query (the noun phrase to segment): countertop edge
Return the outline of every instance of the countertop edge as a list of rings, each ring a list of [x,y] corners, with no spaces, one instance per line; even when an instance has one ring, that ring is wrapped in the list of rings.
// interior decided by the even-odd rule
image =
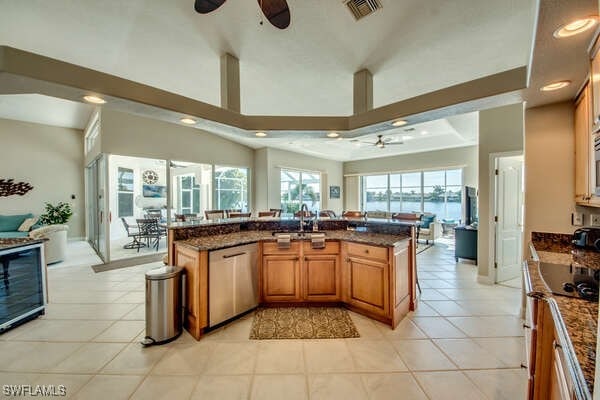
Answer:
[[[546,290],[542,292],[534,289],[531,283],[530,269],[534,266],[530,264],[535,262],[535,267],[538,268],[537,274],[539,274],[539,265],[540,261],[539,256],[533,244],[529,242],[529,246],[531,253],[531,259],[524,262],[526,267],[525,271],[528,281],[524,282],[527,287],[524,288],[526,296],[546,301],[549,305],[555,327],[558,333],[559,344],[565,351],[567,357],[569,373],[573,382],[574,389],[577,399],[584,400],[592,400],[592,396],[570,337],[568,329],[561,314],[560,309],[551,292],[547,287],[540,274],[540,277]]]

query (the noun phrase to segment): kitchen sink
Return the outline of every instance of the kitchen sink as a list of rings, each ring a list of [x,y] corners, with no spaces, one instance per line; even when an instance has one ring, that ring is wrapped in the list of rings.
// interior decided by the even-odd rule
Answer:
[[[326,235],[325,231],[290,231],[288,232],[283,231],[279,232],[273,232],[273,236],[277,237],[281,235],[290,235],[290,239],[293,240],[299,240],[304,239],[311,240],[313,235],[323,236],[327,236]]]

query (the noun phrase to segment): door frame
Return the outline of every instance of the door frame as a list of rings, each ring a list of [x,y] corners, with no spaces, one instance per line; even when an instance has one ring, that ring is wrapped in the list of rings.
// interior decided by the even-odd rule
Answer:
[[[489,158],[489,196],[488,201],[489,205],[488,238],[488,276],[484,278],[488,284],[496,284],[497,276],[497,272],[495,267],[496,257],[496,224],[494,217],[496,214],[498,183],[496,178],[495,171],[498,165],[498,159],[505,157],[524,156],[524,150],[518,150],[516,151],[490,153]],[[525,210],[523,210],[523,221],[525,218]],[[523,246],[523,242],[521,239],[521,246]],[[524,166],[524,159],[523,161],[523,168]]]

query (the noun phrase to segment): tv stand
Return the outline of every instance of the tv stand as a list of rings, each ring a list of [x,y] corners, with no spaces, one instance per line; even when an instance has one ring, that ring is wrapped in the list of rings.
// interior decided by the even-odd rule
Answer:
[[[477,236],[478,232],[477,228],[473,228],[469,226],[463,226],[465,225],[455,227],[455,258],[458,263],[459,258],[466,259],[474,260],[477,265]]]

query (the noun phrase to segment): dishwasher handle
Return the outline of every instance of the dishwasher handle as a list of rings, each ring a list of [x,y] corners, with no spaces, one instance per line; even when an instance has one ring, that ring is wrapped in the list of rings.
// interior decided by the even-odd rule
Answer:
[[[239,256],[244,255],[247,253],[245,252],[241,252],[239,253],[232,254],[230,255],[225,255],[221,257],[224,259],[231,258]]]

